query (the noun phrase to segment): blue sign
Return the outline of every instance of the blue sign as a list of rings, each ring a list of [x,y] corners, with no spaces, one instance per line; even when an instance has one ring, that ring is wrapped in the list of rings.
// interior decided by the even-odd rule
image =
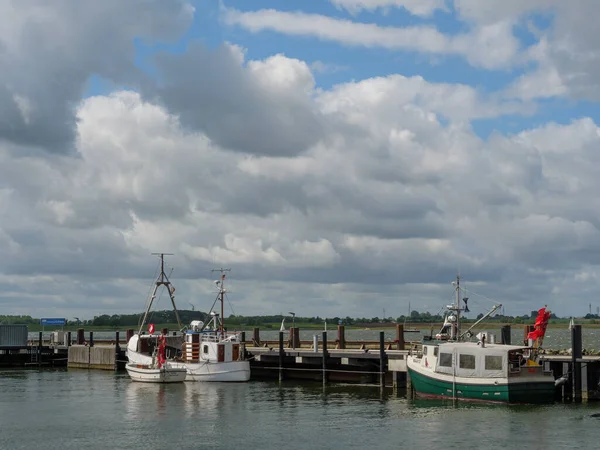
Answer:
[[[65,325],[66,323],[66,319],[64,318],[41,318],[40,320],[40,324],[43,325]]]

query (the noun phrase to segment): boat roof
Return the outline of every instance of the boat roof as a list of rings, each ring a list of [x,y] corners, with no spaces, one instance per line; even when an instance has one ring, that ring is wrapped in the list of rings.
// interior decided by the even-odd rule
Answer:
[[[432,344],[423,343],[423,346],[429,345],[438,346],[442,349],[451,351],[455,349],[459,350],[470,349],[483,349],[483,350],[487,349],[492,350],[496,352],[501,352],[506,353],[510,351],[517,350],[522,350],[530,348],[526,346],[511,345],[499,344],[488,344],[487,342],[483,348],[479,342],[463,341],[456,342],[450,341],[451,342],[445,341],[447,342],[432,342]]]

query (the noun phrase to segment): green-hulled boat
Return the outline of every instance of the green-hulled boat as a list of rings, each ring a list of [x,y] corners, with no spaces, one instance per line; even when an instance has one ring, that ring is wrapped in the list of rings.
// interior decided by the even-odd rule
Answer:
[[[523,346],[496,344],[494,336],[488,333],[478,333],[478,342],[466,342],[465,337],[472,337],[471,329],[499,307],[495,306],[491,311],[461,335],[460,324],[460,313],[468,310],[466,297],[462,308],[460,304],[460,278],[455,283],[457,294],[456,304],[447,306],[448,312],[442,331],[435,336],[435,340],[423,341],[421,351],[410,354],[407,359],[407,368],[413,390],[418,396],[464,400],[513,403],[552,403],[555,397],[555,381],[551,372],[538,363],[537,353],[546,325],[543,320],[536,322],[535,345]],[[544,317],[550,317],[543,307],[539,314]]]

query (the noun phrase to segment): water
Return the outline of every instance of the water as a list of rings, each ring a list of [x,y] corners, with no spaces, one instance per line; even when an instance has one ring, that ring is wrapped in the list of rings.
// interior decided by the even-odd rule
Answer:
[[[146,385],[131,382],[125,373],[74,370],[34,371],[0,370],[0,449],[81,449],[85,450],[128,449],[284,449],[413,448],[417,449],[488,448],[529,448],[538,449],[595,448],[600,437],[600,419],[591,415],[600,413],[600,404],[532,406],[483,405],[408,399],[404,392],[394,393],[390,388],[382,394],[377,387],[329,385],[324,391],[320,383],[300,384],[290,381],[280,384],[276,382],[254,382],[235,384],[213,383],[186,383],[175,385]]]

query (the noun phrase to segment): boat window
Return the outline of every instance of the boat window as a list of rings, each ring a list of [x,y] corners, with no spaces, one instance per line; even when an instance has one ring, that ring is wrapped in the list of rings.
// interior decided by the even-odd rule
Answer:
[[[502,370],[502,363],[503,359],[502,356],[486,355],[485,358],[485,370]]]
[[[472,355],[461,354],[459,357],[459,367],[465,369],[475,369],[475,357],[476,356]]]
[[[434,347],[434,348],[433,352],[434,351],[433,355],[436,356],[438,356],[438,349],[439,351],[438,347]]]
[[[427,355],[427,346],[423,346],[423,354],[424,356]]]
[[[439,366],[448,367],[452,367],[452,354],[450,353],[440,353],[439,362]]]
[[[203,348],[203,352],[204,354],[208,354],[209,350],[208,349],[208,345],[204,345]]]

